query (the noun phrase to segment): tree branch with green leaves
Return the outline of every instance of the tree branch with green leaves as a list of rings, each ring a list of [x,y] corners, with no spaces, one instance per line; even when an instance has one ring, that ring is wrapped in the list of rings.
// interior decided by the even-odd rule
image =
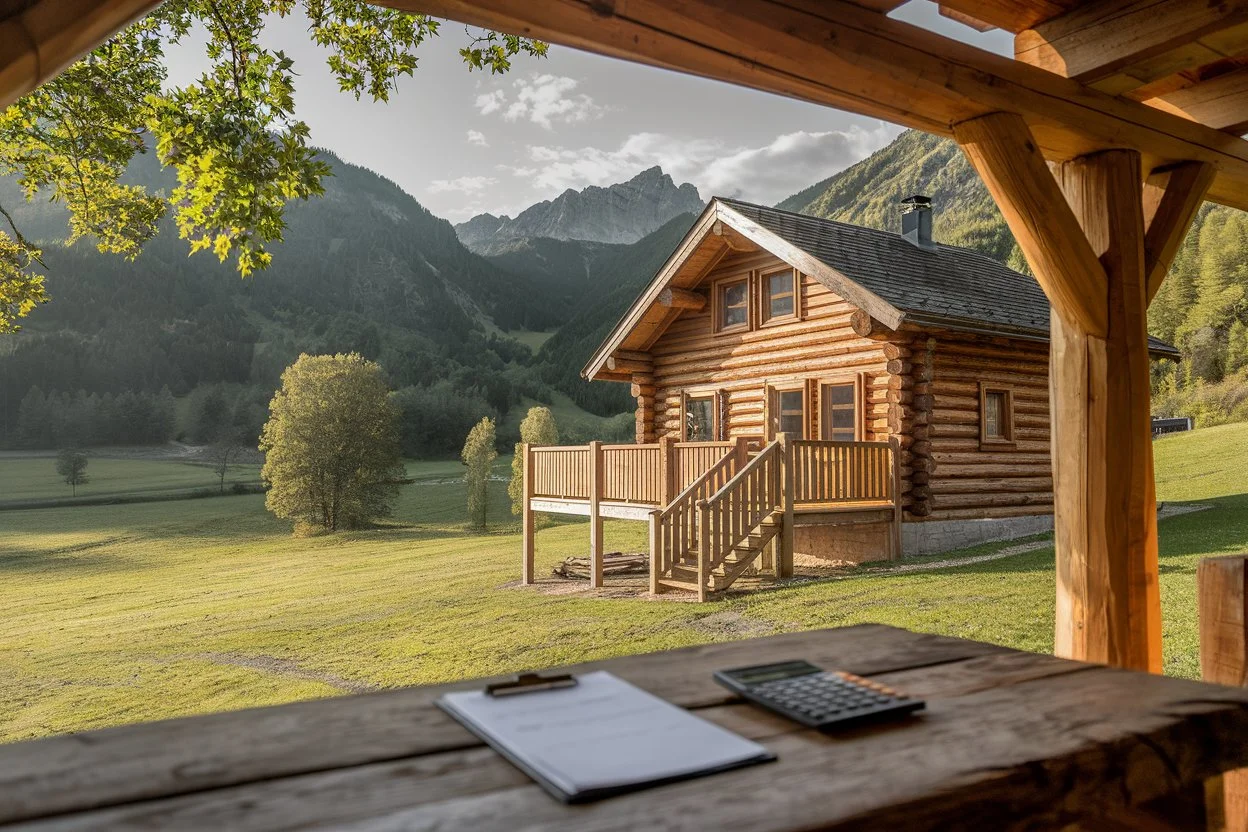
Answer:
[[[280,50],[268,49],[261,40],[268,22],[303,12],[311,40],[328,51],[327,63],[342,92],[386,103],[402,76],[411,76],[417,65],[416,48],[440,32],[441,20],[374,6],[360,0],[171,0],[0,113],[0,176],[15,176],[27,200],[44,195],[69,211],[68,243],[90,237],[100,251],[134,259],[156,232],[167,211],[192,252],[210,250],[245,276],[270,265],[269,244],[282,240],[286,203],[321,196],[330,169],[309,145],[309,128],[295,113],[295,62]],[[19,321],[47,299],[39,252],[10,221],[8,229],[0,227],[0,333],[17,330]],[[469,71],[507,72],[516,56],[544,57],[547,44],[511,35],[468,31],[460,56]],[[120,181],[135,154],[148,152],[149,138],[161,163],[176,170],[179,184],[166,197]],[[193,83],[173,88],[166,87],[165,49],[203,36],[209,68]]]

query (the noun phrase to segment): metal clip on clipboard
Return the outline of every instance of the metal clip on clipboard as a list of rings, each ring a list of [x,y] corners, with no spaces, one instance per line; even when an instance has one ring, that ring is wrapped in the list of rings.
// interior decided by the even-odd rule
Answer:
[[[555,689],[575,687],[578,683],[577,679],[571,674],[564,674],[544,676],[538,673],[521,673],[513,680],[489,684],[484,690],[487,695],[493,697],[501,697]]]

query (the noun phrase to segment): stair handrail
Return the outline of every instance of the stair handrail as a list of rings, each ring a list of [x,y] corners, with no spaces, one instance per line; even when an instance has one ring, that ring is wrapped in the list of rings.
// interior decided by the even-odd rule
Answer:
[[[667,575],[675,563],[693,550],[693,542],[698,532],[697,504],[704,499],[712,483],[717,483],[722,476],[724,482],[729,481],[735,476],[739,456],[736,448],[729,448],[724,456],[678,494],[669,505],[654,514],[655,526],[652,549],[652,584],[660,577]]]
[[[698,503],[700,537],[698,573],[702,582],[727,558],[728,553],[750,535],[781,503],[780,464],[785,452],[781,442],[773,441],[757,454],[711,497]]]

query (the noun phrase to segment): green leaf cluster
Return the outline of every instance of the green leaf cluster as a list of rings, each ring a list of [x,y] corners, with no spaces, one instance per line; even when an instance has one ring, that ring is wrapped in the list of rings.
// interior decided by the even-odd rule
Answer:
[[[282,385],[270,404],[270,417],[261,434],[260,448],[267,456],[260,475],[269,486],[265,506],[278,517],[294,521],[296,531],[318,528],[328,531],[357,528],[391,513],[404,470],[401,460],[398,431],[398,412],[390,396],[382,366],[353,353],[315,356],[303,355],[282,375]]]
[[[283,239],[285,203],[321,195],[330,169],[309,146],[309,127],[295,114],[295,63],[285,52],[268,48],[261,38],[268,21],[303,12],[311,39],[329,52],[327,62],[343,92],[387,102],[399,78],[414,72],[416,47],[439,30],[438,20],[351,0],[169,0],[57,76],[0,113],[0,176],[16,175],[28,200],[43,192],[69,210],[70,241],[90,236],[100,250],[133,258],[154,234],[167,209],[193,252],[208,250],[246,276],[271,264],[270,244]],[[39,254],[15,228],[0,231],[0,332],[11,330],[46,297],[36,266]],[[545,55],[546,45],[523,38],[487,33],[472,37],[461,54],[468,68],[505,72],[515,54]],[[166,196],[120,180],[134,154],[146,152],[146,136],[152,135],[161,164],[175,168],[179,184]],[[194,83],[167,89],[164,49],[193,37],[204,36],[209,67]]]

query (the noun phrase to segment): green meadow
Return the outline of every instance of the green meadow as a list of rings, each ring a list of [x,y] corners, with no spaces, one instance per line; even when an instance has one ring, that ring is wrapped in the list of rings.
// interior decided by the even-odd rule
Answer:
[[[488,533],[466,532],[458,462],[414,463],[392,522],[373,530],[298,539],[263,509],[263,495],[0,511],[0,742],[124,723],[468,677],[756,635],[873,621],[1044,651],[1052,648],[1054,557],[1051,546],[988,561],[921,571],[864,568],[840,578],[736,594],[705,604],[588,591],[547,580],[537,588],[518,587],[519,537],[505,501],[506,458],[499,460]],[[1162,521],[1161,576],[1167,673],[1190,676],[1198,674],[1194,568],[1201,556],[1248,551],[1248,425],[1232,425],[1161,439],[1156,446],[1159,500],[1207,502],[1212,508]],[[94,486],[131,494],[212,484],[211,471],[176,462],[152,461],[117,466],[93,459]],[[587,524],[551,521],[537,534],[538,574],[545,577],[561,558],[586,552]],[[0,460],[3,496],[63,493],[21,466],[46,460]],[[607,525],[607,549],[641,551],[644,526],[613,521]],[[1000,551],[1003,543],[957,553],[966,556]]]

